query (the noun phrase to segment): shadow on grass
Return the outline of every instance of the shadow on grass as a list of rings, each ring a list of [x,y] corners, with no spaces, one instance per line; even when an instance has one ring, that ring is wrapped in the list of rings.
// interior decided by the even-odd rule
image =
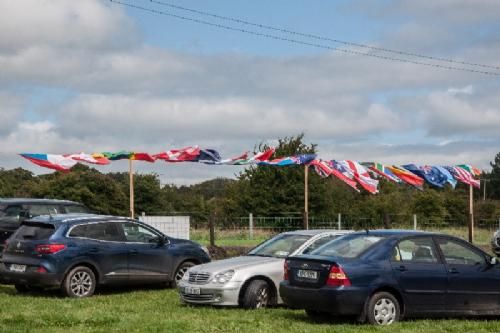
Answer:
[[[341,324],[362,325],[357,321],[356,317],[350,316],[335,316],[327,314],[316,315],[312,316],[307,315],[305,311],[301,312],[293,311],[285,312],[279,314],[279,316],[288,321],[299,321],[304,323],[313,324]]]

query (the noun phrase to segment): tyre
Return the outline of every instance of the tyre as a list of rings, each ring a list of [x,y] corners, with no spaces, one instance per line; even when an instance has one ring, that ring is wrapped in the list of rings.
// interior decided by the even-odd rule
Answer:
[[[62,286],[62,290],[65,295],[69,297],[76,298],[80,298],[92,296],[94,293],[96,285],[96,280],[94,272],[90,268],[83,266],[77,266],[70,271],[66,276],[63,281]]]
[[[187,261],[185,262],[184,262],[180,265],[179,266],[175,272],[173,281],[171,282],[171,286],[174,288],[176,288],[182,278],[189,268],[194,266],[196,265],[192,262]]]
[[[400,311],[401,307],[399,302],[393,294],[386,292],[378,292],[373,294],[369,300],[367,307],[367,313],[366,311],[367,320],[370,324],[379,325],[389,325],[395,322],[399,321],[401,312]]]
[[[248,286],[245,291],[242,301],[242,306],[247,309],[256,309],[264,307],[271,305],[271,290],[269,285],[266,281],[260,280],[253,280]]]

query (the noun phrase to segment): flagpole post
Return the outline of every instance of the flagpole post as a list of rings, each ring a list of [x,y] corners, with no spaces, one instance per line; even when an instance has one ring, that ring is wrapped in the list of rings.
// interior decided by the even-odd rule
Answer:
[[[129,158],[129,187],[130,207],[130,217],[133,219],[135,215],[134,208],[134,189],[133,170],[133,160]]]
[[[473,203],[473,187],[470,183],[469,188],[469,215],[468,234],[469,242],[473,244],[474,236],[474,222]]]
[[[304,165],[304,208],[303,225],[304,229],[308,230],[309,228],[309,224],[308,205],[308,169],[309,171],[308,164]]]

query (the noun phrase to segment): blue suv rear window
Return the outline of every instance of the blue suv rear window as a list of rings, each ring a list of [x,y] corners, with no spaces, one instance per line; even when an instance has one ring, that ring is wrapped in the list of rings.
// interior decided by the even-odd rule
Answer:
[[[54,233],[55,229],[54,225],[41,223],[26,223],[21,226],[15,234],[13,239],[21,240],[25,240],[29,239],[34,240],[44,240],[49,239],[52,235]]]

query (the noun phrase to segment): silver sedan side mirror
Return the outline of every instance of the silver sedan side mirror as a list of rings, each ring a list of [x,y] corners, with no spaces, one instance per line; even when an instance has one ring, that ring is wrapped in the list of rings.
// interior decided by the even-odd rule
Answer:
[[[491,265],[495,265],[499,262],[498,261],[497,257],[491,257],[490,259],[490,263]]]

